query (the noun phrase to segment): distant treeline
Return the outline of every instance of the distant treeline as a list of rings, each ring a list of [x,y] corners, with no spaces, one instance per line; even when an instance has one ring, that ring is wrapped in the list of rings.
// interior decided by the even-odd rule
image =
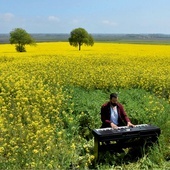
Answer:
[[[170,35],[168,34],[92,34],[94,41],[99,42],[108,42],[127,43],[143,43],[166,44],[170,44]],[[70,34],[53,34],[47,33],[49,34],[31,34],[31,35],[35,40],[37,42],[49,42],[68,41]],[[9,43],[9,38],[10,38],[9,34],[0,34],[0,44],[7,43]]]

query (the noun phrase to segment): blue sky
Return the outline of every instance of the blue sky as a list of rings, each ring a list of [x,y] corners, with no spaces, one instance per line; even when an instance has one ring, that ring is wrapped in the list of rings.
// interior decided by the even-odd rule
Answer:
[[[25,29],[29,33],[70,33],[74,29],[80,27],[84,28],[90,33],[130,33],[134,34],[139,33],[157,33],[170,34],[170,0],[0,0],[0,33],[8,33],[15,28],[21,28]]]

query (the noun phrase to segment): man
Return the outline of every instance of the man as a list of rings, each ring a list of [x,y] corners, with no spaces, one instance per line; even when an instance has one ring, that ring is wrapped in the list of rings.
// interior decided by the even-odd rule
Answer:
[[[120,126],[129,126],[133,127],[136,126],[132,124],[125,111],[121,103],[118,102],[118,95],[115,93],[111,93],[110,96],[110,101],[102,105],[101,110],[101,118],[102,124],[101,128],[111,127],[115,129],[119,128],[117,127]]]

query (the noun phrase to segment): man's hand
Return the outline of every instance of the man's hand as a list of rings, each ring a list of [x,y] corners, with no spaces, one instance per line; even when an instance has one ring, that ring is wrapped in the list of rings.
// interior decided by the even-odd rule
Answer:
[[[117,129],[119,127],[113,123],[112,123],[110,124],[113,129]]]
[[[127,126],[131,127],[135,127],[135,125],[130,122],[127,122]]]

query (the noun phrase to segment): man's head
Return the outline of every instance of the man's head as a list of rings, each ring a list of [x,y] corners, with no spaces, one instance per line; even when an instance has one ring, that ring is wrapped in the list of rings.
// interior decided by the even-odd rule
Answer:
[[[110,101],[113,106],[115,106],[118,100],[118,95],[115,93],[111,93],[110,96]]]

